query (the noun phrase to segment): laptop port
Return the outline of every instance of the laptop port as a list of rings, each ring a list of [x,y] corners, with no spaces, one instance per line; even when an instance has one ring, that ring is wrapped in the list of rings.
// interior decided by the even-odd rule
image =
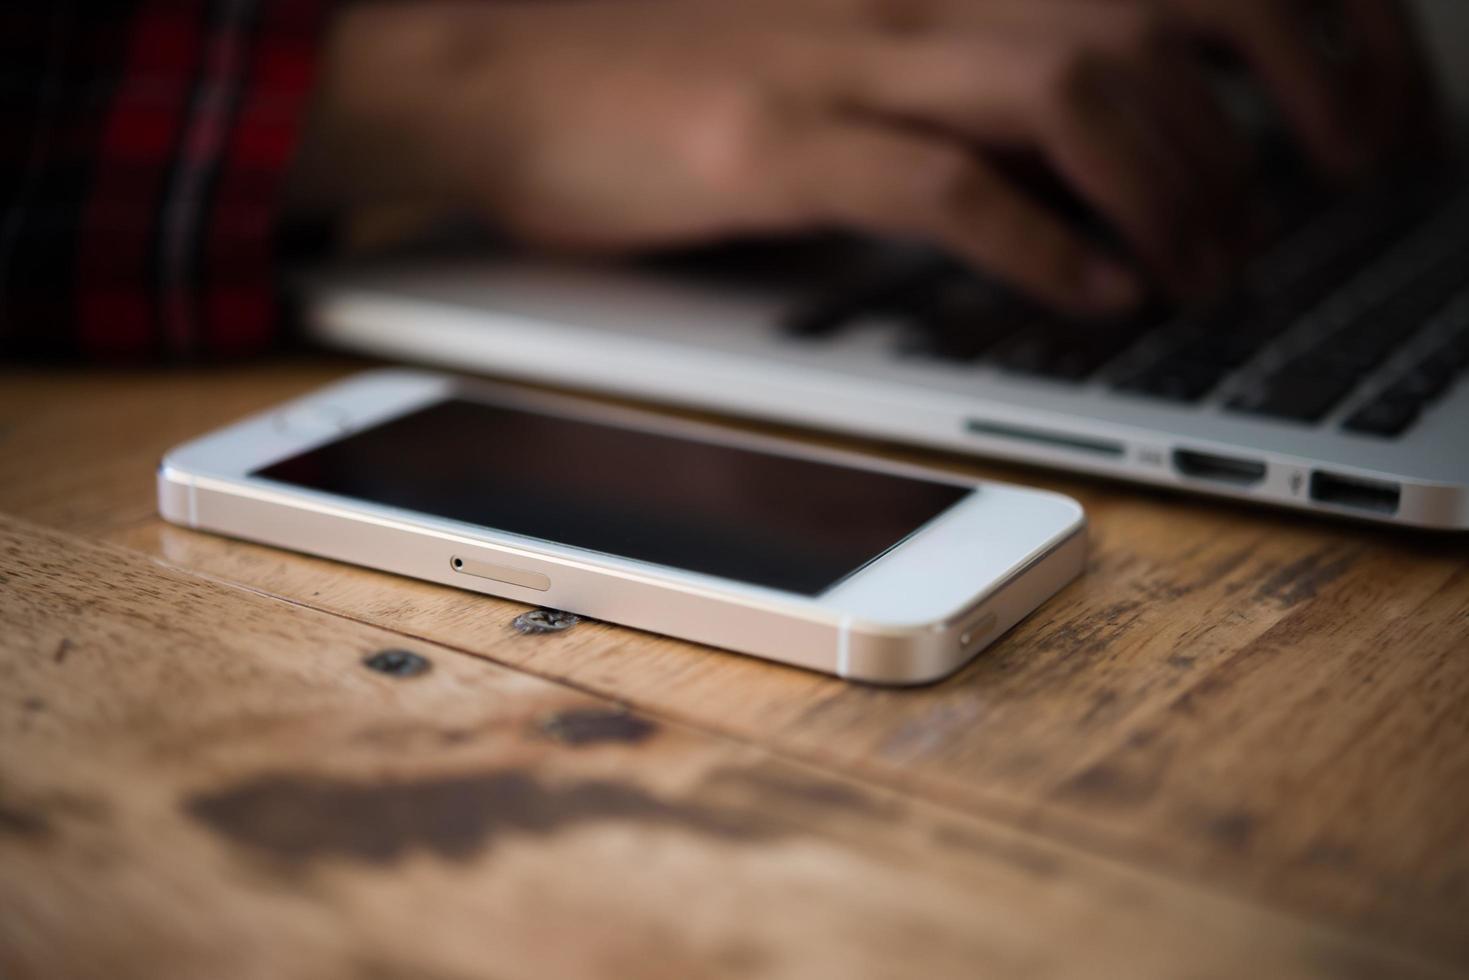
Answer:
[[[1313,501],[1331,505],[1394,515],[1399,510],[1402,487],[1398,484],[1345,476],[1319,471],[1313,471],[1310,483],[1310,496]]]
[[[965,424],[966,430],[975,435],[1030,443],[1041,447],[1075,451],[1104,456],[1121,457],[1126,453],[1123,443],[1054,431],[1015,426],[979,419],[968,419]]]
[[[1266,466],[1264,462],[1195,451],[1178,449],[1173,452],[1173,465],[1177,472],[1192,479],[1241,486],[1250,486],[1262,482],[1266,474]]]

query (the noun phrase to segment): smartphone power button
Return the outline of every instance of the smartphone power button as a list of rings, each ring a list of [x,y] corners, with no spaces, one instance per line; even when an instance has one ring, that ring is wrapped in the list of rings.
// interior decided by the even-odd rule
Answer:
[[[548,591],[551,585],[550,579],[542,573],[494,563],[486,562],[455,555],[450,558],[451,568],[457,573],[540,591]]]

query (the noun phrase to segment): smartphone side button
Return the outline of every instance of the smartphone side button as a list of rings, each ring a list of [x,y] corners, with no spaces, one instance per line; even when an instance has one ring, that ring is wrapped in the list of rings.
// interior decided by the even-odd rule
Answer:
[[[959,644],[961,648],[967,651],[972,646],[985,638],[994,628],[996,624],[996,614],[992,611],[986,611],[960,626]]]
[[[456,555],[450,558],[450,566],[457,573],[541,591],[548,591],[552,581],[546,576],[538,572],[467,558]]]

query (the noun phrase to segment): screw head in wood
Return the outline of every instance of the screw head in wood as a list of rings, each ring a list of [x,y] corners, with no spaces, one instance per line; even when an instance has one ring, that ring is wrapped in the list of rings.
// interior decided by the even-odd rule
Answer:
[[[405,678],[421,675],[429,670],[432,665],[428,659],[414,652],[400,649],[391,649],[381,651],[364,658],[362,662],[368,668],[394,677]]]
[[[552,609],[540,608],[518,615],[511,624],[517,632],[529,635],[564,631],[580,623],[582,618],[574,614]]]

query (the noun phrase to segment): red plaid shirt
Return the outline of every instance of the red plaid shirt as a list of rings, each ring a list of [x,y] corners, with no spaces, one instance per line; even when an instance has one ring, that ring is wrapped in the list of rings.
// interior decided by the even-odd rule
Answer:
[[[84,357],[115,360],[220,358],[258,351],[270,344],[276,323],[275,244],[282,190],[312,82],[325,0],[55,0],[50,3],[5,3],[0,20],[0,353],[30,357]]]

